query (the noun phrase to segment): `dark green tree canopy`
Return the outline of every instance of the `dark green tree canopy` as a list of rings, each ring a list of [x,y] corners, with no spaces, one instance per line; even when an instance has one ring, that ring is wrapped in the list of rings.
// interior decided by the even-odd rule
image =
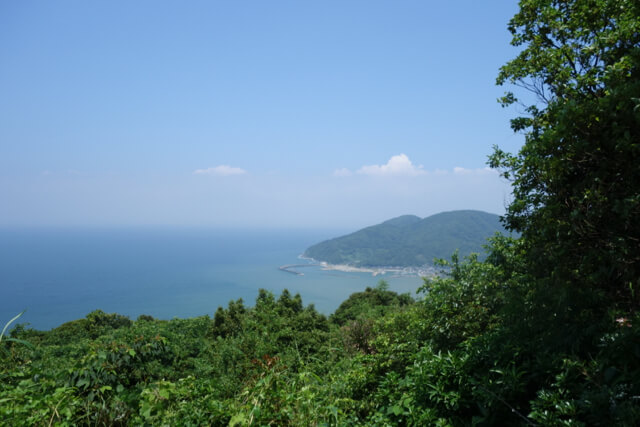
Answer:
[[[516,156],[496,149],[489,161],[492,166],[502,169],[503,175],[513,181],[513,200],[505,217],[506,226],[521,233],[529,246],[533,269],[537,274],[560,282],[578,284],[600,290],[624,305],[637,306],[640,283],[640,225],[637,220],[640,215],[640,5],[637,1],[614,0],[522,0],[519,13],[510,21],[509,29],[513,35],[512,44],[524,48],[518,56],[501,68],[497,81],[500,85],[508,83],[527,89],[536,95],[537,102],[524,106],[526,115],[512,120],[512,129],[526,133],[525,145]],[[505,106],[520,102],[512,92],[500,100]]]

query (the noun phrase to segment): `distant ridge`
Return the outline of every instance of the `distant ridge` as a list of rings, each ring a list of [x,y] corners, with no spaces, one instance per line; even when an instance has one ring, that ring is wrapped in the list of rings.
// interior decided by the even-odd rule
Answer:
[[[505,232],[498,215],[472,210],[459,210],[432,215],[423,219],[414,215],[404,215],[386,221],[380,224],[365,228],[348,235],[325,241],[312,246],[305,251],[304,256],[323,262],[361,267],[371,267],[390,266],[413,267],[431,265],[434,258],[448,258],[458,249],[462,257],[474,252],[482,252],[487,239],[497,232]]]

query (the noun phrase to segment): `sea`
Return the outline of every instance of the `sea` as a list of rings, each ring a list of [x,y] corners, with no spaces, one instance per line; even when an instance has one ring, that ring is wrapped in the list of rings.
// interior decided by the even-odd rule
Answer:
[[[300,258],[306,248],[318,242],[345,234],[345,230],[232,229],[148,227],[144,228],[27,228],[0,229],[0,327],[20,312],[27,310],[16,322],[38,330],[48,330],[69,321],[80,318],[97,309],[127,315],[133,320],[143,313],[161,319],[181,318],[214,314],[217,308],[241,297],[247,306],[253,305],[259,289],[264,288],[278,295],[284,289],[301,294],[304,305],[313,304],[320,312],[330,315],[350,294],[376,286],[382,278],[389,283],[389,289],[400,293],[409,292],[414,296],[423,281],[419,277],[387,274],[374,276],[370,273],[334,271],[310,266],[294,269],[304,275],[279,270],[282,265],[303,264],[311,262]]]

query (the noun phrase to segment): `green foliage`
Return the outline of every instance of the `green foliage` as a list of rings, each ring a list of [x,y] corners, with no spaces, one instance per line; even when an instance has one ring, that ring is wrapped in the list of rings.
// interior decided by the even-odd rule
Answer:
[[[505,218],[510,228],[521,232],[528,246],[530,270],[535,276],[550,278],[559,286],[592,287],[602,290],[605,296],[628,308],[637,307],[640,296],[635,291],[640,285],[640,257],[637,250],[640,239],[640,225],[636,219],[640,213],[640,116],[637,106],[640,93],[640,7],[637,1],[617,0],[572,1],[528,0],[521,2],[520,12],[509,22],[514,45],[523,47],[521,54],[501,68],[498,83],[512,83],[534,92],[539,102],[524,109],[529,115],[513,120],[512,128],[525,132],[526,142],[518,155],[513,156],[496,149],[491,159],[492,166],[502,168],[504,175],[512,180],[514,199]],[[507,94],[506,105],[518,102],[513,94]]]
[[[9,342],[13,343],[17,343],[31,347],[30,343],[26,341],[11,337],[5,337],[5,333],[9,326],[15,321],[23,315],[25,311],[24,311],[15,316],[6,323],[3,329],[0,333],[0,347],[5,353],[9,351],[3,346],[1,344],[4,338],[5,343]]]
[[[498,272],[499,268],[489,263],[478,262],[476,256],[472,256],[468,262],[460,263],[457,253],[453,255],[451,262],[441,261],[442,265],[450,269],[450,276],[425,279],[425,285],[418,290],[426,294],[421,306],[420,331],[425,340],[429,340],[434,347],[443,350],[451,350],[467,339],[482,333],[492,326],[496,321],[497,313],[503,303],[505,286]]]
[[[367,287],[364,292],[358,292],[353,294],[339,306],[336,310],[330,317],[330,321],[337,325],[342,326],[346,325],[350,321],[365,318],[379,318],[392,309],[409,305],[414,302],[409,294],[402,294],[400,295],[393,291],[389,291],[387,282],[381,280],[376,288]]]
[[[226,310],[219,306],[214,316],[213,328],[212,331],[215,336],[219,336],[223,338],[228,336],[232,336],[242,332],[242,324],[241,324],[243,317],[246,312],[242,298],[237,300],[229,302],[228,309]]]
[[[108,314],[100,310],[96,310],[86,315],[85,319],[80,319],[65,323],[58,327],[53,329],[51,333],[46,335],[46,339],[53,343],[69,343],[76,340],[80,337],[85,338],[94,339],[113,330],[124,327],[129,327],[132,323],[128,317],[115,313]]]
[[[333,264],[344,264],[356,266],[416,266],[431,265],[434,259],[447,257],[456,250],[465,255],[481,251],[488,237],[503,229],[498,216],[478,211],[454,211],[441,213],[423,219],[413,216],[403,216],[389,220],[381,224],[365,228],[349,235],[316,244],[305,251],[306,256]]]

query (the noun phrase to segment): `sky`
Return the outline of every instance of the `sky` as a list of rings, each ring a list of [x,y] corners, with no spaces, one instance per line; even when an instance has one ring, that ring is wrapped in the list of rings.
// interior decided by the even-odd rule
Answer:
[[[478,209],[502,215],[510,197],[510,184],[485,166],[493,145],[516,153],[524,139],[510,130],[509,121],[519,112],[501,107],[496,101],[507,89],[494,85],[499,68],[517,54],[506,25],[517,9],[516,1],[265,1],[63,1],[0,2],[0,227],[60,226],[172,226],[361,228],[402,214],[429,215],[454,209]]]

